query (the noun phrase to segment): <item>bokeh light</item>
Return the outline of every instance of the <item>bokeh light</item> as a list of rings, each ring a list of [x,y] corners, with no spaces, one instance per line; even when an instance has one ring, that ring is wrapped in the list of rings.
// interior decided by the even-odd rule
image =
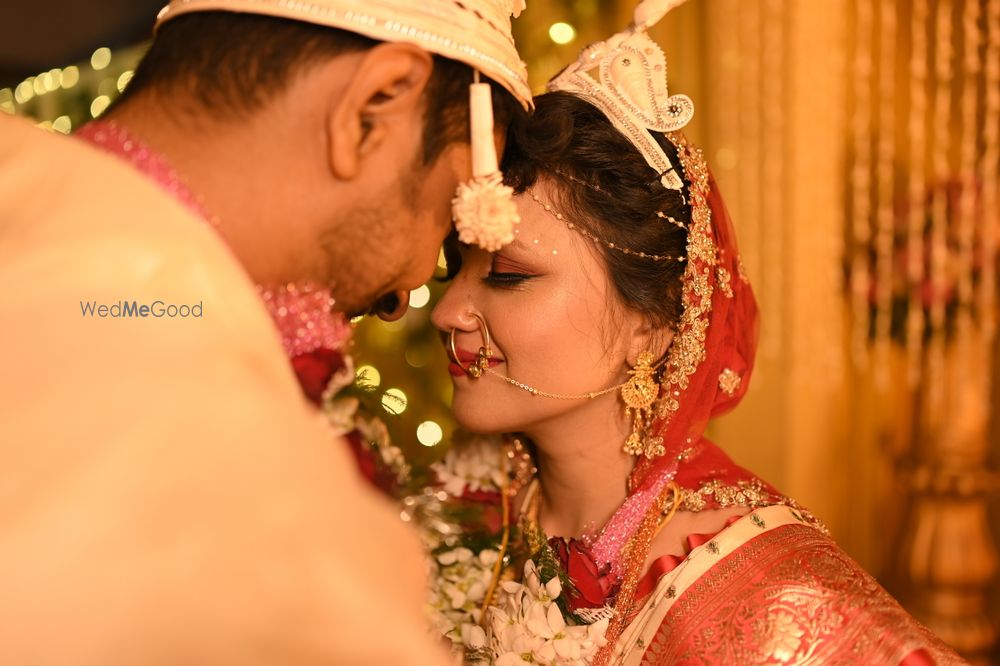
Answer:
[[[356,378],[357,382],[360,386],[373,388],[378,387],[381,383],[381,374],[378,369],[370,365],[364,365],[357,368],[356,373]]]
[[[91,57],[91,65],[93,69],[98,71],[106,68],[111,62],[112,54],[110,48],[103,47],[96,50]]]
[[[574,40],[576,36],[576,29],[571,25],[564,22],[558,22],[551,25],[548,32],[550,39],[557,44],[563,45],[568,44]]]
[[[391,414],[401,414],[406,410],[408,403],[408,399],[405,393],[401,390],[397,388],[389,388],[383,395],[381,403],[384,409]]]
[[[63,70],[61,86],[65,89],[69,89],[77,85],[79,81],[80,73],[78,67],[74,66],[69,66]]]
[[[14,112],[14,97],[12,89],[8,88],[2,88],[0,91],[0,111],[13,114]]]
[[[96,118],[102,114],[111,104],[111,98],[106,95],[101,95],[96,98],[93,101],[90,108],[91,117]]]
[[[424,285],[410,292],[409,306],[417,309],[425,307],[429,303],[431,296],[430,288],[426,285]]]
[[[14,92],[15,101],[19,104],[24,104],[34,97],[33,79],[29,78],[18,85]]]
[[[424,447],[434,447],[442,441],[443,437],[443,431],[440,425],[433,421],[424,421],[417,428],[417,439]]]
[[[62,115],[55,119],[52,124],[53,130],[65,134],[69,134],[72,129],[72,122],[68,115]]]
[[[128,70],[130,71],[126,71],[120,75],[117,81],[117,88],[119,92],[123,92],[134,75],[134,71]]]
[[[427,365],[428,361],[428,351],[426,347],[422,345],[414,344],[406,347],[404,354],[405,360],[410,367],[417,368],[421,368]]]

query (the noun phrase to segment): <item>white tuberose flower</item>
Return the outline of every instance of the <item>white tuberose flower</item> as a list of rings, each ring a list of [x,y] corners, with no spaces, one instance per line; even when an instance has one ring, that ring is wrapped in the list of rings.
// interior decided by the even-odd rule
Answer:
[[[454,497],[460,497],[467,486],[469,491],[497,491],[503,486],[504,480],[503,473],[497,462],[500,455],[500,442],[498,438],[477,437],[457,443],[449,450],[444,459],[432,466],[433,469],[445,492]]]
[[[503,583],[498,594],[498,605],[490,610],[488,630],[496,666],[523,666],[525,661],[550,666],[587,666],[602,646],[606,644],[607,618],[590,625],[567,625],[556,600],[562,592],[558,576],[542,585],[535,563],[529,560],[525,566],[523,584],[510,581]]]

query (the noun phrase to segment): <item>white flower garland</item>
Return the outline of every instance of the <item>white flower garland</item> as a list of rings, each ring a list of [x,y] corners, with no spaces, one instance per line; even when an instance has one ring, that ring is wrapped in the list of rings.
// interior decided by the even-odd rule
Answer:
[[[536,566],[532,559],[525,563],[523,583],[510,581],[502,583],[496,606],[492,607],[489,614],[488,635],[494,657],[493,666],[523,666],[524,662],[549,666],[587,666],[600,648],[606,644],[605,634],[609,623],[608,617],[588,625],[568,625],[555,600],[563,593],[559,577],[554,577],[543,585]]]
[[[508,580],[500,583],[484,623],[480,611],[499,555],[499,549],[482,549],[478,554],[460,545],[461,527],[444,519],[441,510],[447,500],[460,498],[468,491],[500,492],[503,485],[503,472],[500,466],[501,440],[497,437],[477,437],[458,442],[432,470],[443,487],[404,500],[404,516],[419,528],[429,551],[439,549],[428,561],[430,585],[429,603],[433,628],[450,640],[455,657],[475,666],[522,666],[527,662],[543,666],[587,666],[605,642],[611,609],[606,607],[588,616],[602,618],[590,624],[576,624],[564,615],[558,603],[564,591],[558,575],[543,583],[536,562],[529,559],[525,564],[521,582]],[[440,545],[452,546],[441,551]]]

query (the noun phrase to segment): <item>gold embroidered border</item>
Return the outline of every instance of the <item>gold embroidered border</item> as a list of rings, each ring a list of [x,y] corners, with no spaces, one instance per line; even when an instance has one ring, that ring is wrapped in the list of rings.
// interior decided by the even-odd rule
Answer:
[[[650,666],[680,663],[690,666],[729,664],[823,664],[828,665],[869,664],[896,664],[915,649],[923,648],[940,664],[966,663],[916,622],[865,572],[820,531],[794,521],[760,533],[742,543],[679,592],[665,613],[655,612],[651,615],[663,619],[648,627],[641,645],[636,641],[624,664]],[[781,516],[765,508],[753,513],[764,523]]]
[[[828,534],[828,530],[822,522],[792,499],[768,491],[760,479],[740,480],[734,484],[727,484],[718,478],[703,482],[696,490],[686,490],[680,509],[685,511],[698,512],[705,509],[710,498],[721,508],[727,508],[733,506],[744,506],[754,509],[777,505],[787,506],[798,514],[798,519],[815,527]]]

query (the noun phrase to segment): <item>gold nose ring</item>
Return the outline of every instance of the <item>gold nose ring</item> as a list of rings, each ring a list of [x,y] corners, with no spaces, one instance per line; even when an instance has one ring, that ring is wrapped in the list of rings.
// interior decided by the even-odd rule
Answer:
[[[455,338],[456,328],[452,328],[449,337],[449,347],[452,358],[466,374],[472,378],[480,378],[489,367],[489,362],[493,355],[491,344],[491,339],[488,327],[483,317],[473,312],[472,315],[478,322],[483,344],[479,349],[475,360],[468,366],[463,366],[456,349]]]

